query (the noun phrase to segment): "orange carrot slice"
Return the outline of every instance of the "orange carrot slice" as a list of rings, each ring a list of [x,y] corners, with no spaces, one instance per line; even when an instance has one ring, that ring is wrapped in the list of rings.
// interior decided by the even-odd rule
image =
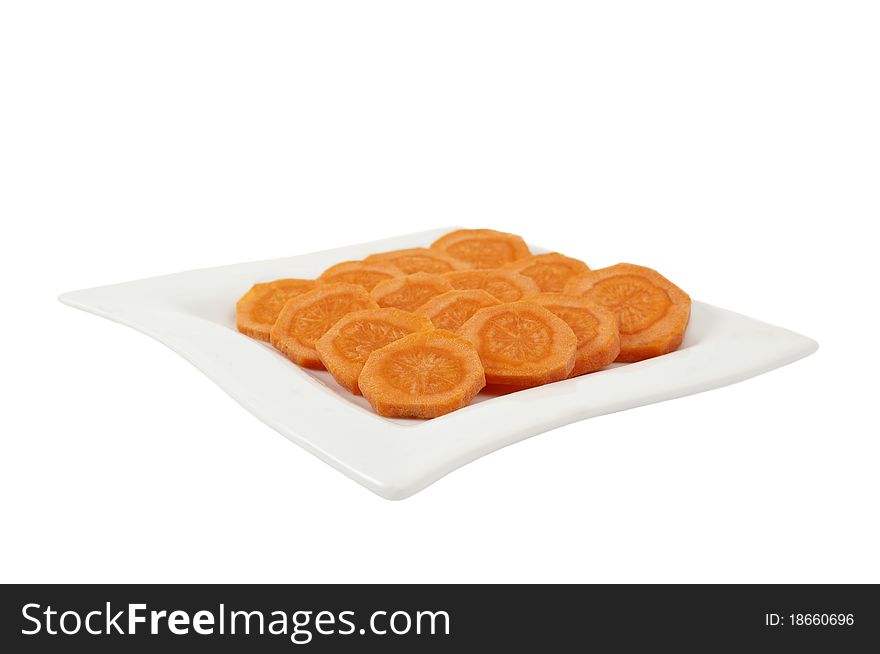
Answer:
[[[542,293],[527,300],[542,306],[561,319],[571,328],[577,339],[575,365],[568,377],[572,377],[600,370],[615,361],[620,351],[620,339],[616,315],[586,298],[556,293]]]
[[[355,394],[360,394],[358,378],[365,362],[372,352],[410,334],[433,329],[433,325],[428,318],[394,308],[381,308],[353,312],[345,315],[330,328],[316,343],[316,349],[325,368],[329,371],[340,386]]]
[[[272,282],[255,284],[236,304],[236,324],[238,331],[252,338],[264,341],[269,341],[269,333],[273,325],[287,300],[313,289],[316,283],[312,280],[298,279],[281,279]]]
[[[393,265],[406,274],[412,274],[418,272],[437,274],[458,270],[467,269],[471,267],[468,263],[455,258],[438,249],[424,248],[411,248],[369,255],[364,261],[369,262],[383,262]]]
[[[381,282],[375,286],[371,292],[371,297],[381,307],[392,307],[402,309],[406,311],[413,311],[431,298],[451,290],[453,286],[442,276],[425,273],[415,273],[410,275],[391,279]]]
[[[564,379],[573,371],[576,357],[577,339],[571,328],[561,319],[545,308],[528,301],[523,301],[481,309],[459,329],[458,334],[473,343],[479,353],[488,383],[521,387],[530,387]]]
[[[565,284],[571,277],[589,271],[588,266],[582,261],[556,253],[549,253],[530,256],[505,265],[505,269],[517,272],[534,280],[542,292],[562,292]]]
[[[428,317],[436,328],[455,332],[471,317],[480,309],[500,304],[499,300],[480,288],[471,290],[456,290],[447,292],[430,299],[416,310],[416,314]]]
[[[323,283],[349,283],[359,285],[370,291],[380,282],[397,277],[403,276],[403,272],[394,266],[384,262],[348,261],[332,266],[323,272],[317,280]]]
[[[445,330],[431,330],[406,336],[372,352],[365,363],[358,382],[361,392],[378,414],[387,417],[412,418],[433,418],[466,406],[485,385],[486,381],[477,351],[469,342]]]
[[[497,268],[531,254],[525,242],[520,236],[488,229],[464,229],[454,231],[441,237],[432,244],[432,248],[439,249],[456,258],[469,263],[475,268]]]
[[[567,294],[582,296],[616,313],[618,318],[622,349],[616,361],[630,362],[639,361],[674,351],[681,343],[689,320],[691,300],[686,293],[654,270],[636,265],[624,263],[593,271],[571,278],[564,289]]]
[[[339,283],[319,285],[313,290],[291,299],[285,305],[270,332],[270,343],[288,358],[301,366],[319,369],[323,367],[318,353],[315,347],[318,340],[343,316],[354,311],[379,308],[360,285]]]
[[[460,271],[443,274],[456,290],[482,289],[502,302],[514,302],[539,293],[540,289],[534,280],[512,271],[500,269],[494,269],[482,270]]]

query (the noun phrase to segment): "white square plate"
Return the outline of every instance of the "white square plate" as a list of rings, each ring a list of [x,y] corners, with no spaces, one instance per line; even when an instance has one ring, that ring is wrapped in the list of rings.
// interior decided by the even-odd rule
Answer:
[[[372,252],[428,245],[451,227],[294,257],[197,270],[64,294],[59,298],[64,303],[132,327],[160,341],[195,365],[244,407],[269,426],[375,493],[390,499],[402,499],[422,489],[453,470],[499,448],[571,422],[729,385],[787,364],[815,352],[818,344],[807,337],[699,302],[693,302],[691,322],[680,350],[657,358],[507,395],[480,394],[471,406],[429,421],[385,419],[372,413],[363,398],[352,396],[335,384],[327,372],[303,371],[267,345],[236,332],[234,305],[253,283],[287,277],[313,278],[335,262],[362,258]]]

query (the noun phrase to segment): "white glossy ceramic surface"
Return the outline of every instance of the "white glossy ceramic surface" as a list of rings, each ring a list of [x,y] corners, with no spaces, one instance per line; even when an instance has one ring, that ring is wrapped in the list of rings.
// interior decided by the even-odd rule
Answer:
[[[389,420],[373,414],[364,400],[339,388],[328,373],[302,370],[266,345],[241,335],[235,329],[234,303],[253,283],[285,277],[312,278],[335,262],[361,258],[372,252],[427,245],[452,227],[304,255],[186,272],[63,294],[61,302],[132,327],[167,345],[197,367],[260,420],[359,483],[387,499],[401,499],[419,491],[458,467],[504,446],[578,420],[713,389],[755,376],[809,355],[817,349],[816,342],[799,334],[700,302],[693,302],[691,321],[681,348],[674,353],[639,363],[616,366],[594,374],[506,395],[480,394],[471,406],[431,421]]]

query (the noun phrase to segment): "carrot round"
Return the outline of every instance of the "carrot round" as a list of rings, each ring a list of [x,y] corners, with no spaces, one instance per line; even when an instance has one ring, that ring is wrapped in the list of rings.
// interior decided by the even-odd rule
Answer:
[[[433,329],[431,321],[427,318],[394,308],[382,308],[357,311],[345,315],[330,328],[316,343],[316,349],[323,365],[329,371],[340,386],[355,394],[360,394],[358,378],[365,362],[372,352],[410,334]]]
[[[468,263],[475,268],[496,268],[530,255],[530,251],[524,240],[520,236],[488,229],[465,229],[453,231],[439,238],[432,244],[432,248],[441,250],[454,257]]]
[[[383,262],[347,261],[332,266],[323,272],[317,280],[323,283],[348,283],[360,285],[368,291],[372,290],[378,283],[393,278],[403,276],[403,272],[395,266]]]
[[[459,329],[458,334],[472,342],[479,353],[488,383],[521,387],[530,387],[564,379],[573,371],[576,357],[577,339],[571,328],[561,319],[543,307],[528,301],[523,301],[481,309]]]
[[[281,279],[270,282],[254,284],[251,289],[236,303],[236,328],[242,333],[252,338],[268,342],[270,331],[287,300],[313,289],[317,283],[313,280],[299,279]]]
[[[471,317],[480,309],[500,304],[500,301],[485,291],[480,289],[456,290],[447,292],[432,298],[416,310],[416,313],[429,318],[436,328],[455,332]]]
[[[413,311],[431,298],[451,290],[453,286],[443,276],[426,273],[415,273],[410,275],[389,279],[379,283],[373,289],[370,294],[380,307],[390,307],[397,308],[407,311]]]
[[[358,381],[361,392],[378,414],[387,417],[410,418],[433,418],[466,406],[485,385],[486,381],[478,353],[469,342],[445,330],[431,330],[406,336],[372,352],[367,359]]]
[[[482,269],[467,271],[459,271],[443,274],[456,290],[482,289],[502,302],[514,302],[539,293],[540,289],[534,280],[509,270],[499,269]]]
[[[472,266],[468,263],[453,257],[440,249],[422,248],[411,248],[373,254],[365,258],[364,262],[383,262],[393,265],[406,274],[421,272],[439,274],[456,270],[467,269]]]
[[[576,275],[589,271],[589,267],[582,261],[556,253],[534,255],[506,264],[505,269],[521,274],[534,280],[542,292],[562,292],[566,282]]]
[[[689,320],[691,301],[685,292],[654,270],[631,264],[623,263],[582,274],[569,280],[565,288],[565,293],[584,297],[617,314],[622,348],[616,361],[635,362],[673,352],[681,343]]]
[[[575,365],[568,377],[573,377],[600,370],[615,361],[620,351],[620,338],[616,315],[585,298],[557,293],[542,293],[527,300],[542,306],[561,319],[572,329],[577,340]]]
[[[314,289],[290,300],[286,303],[270,332],[270,343],[288,358],[301,366],[321,369],[323,365],[315,346],[318,340],[343,316],[354,311],[379,308],[375,302],[371,300],[368,293],[360,285],[339,283],[319,285]]]

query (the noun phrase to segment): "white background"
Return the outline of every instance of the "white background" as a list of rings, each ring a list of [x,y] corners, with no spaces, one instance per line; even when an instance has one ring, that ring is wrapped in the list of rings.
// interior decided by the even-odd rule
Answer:
[[[0,436],[0,581],[212,581],[879,582],[878,525],[878,267],[874,229],[880,214],[880,20],[873,2],[319,2],[8,2],[0,5],[0,262],[3,278]],[[656,267],[697,298],[802,332],[822,344],[816,356],[733,387],[567,426],[489,455],[403,502],[383,501],[271,431],[175,354],[132,330],[62,306],[54,298],[64,291],[189,269],[308,252],[452,223],[503,229],[602,266],[624,260]]]

